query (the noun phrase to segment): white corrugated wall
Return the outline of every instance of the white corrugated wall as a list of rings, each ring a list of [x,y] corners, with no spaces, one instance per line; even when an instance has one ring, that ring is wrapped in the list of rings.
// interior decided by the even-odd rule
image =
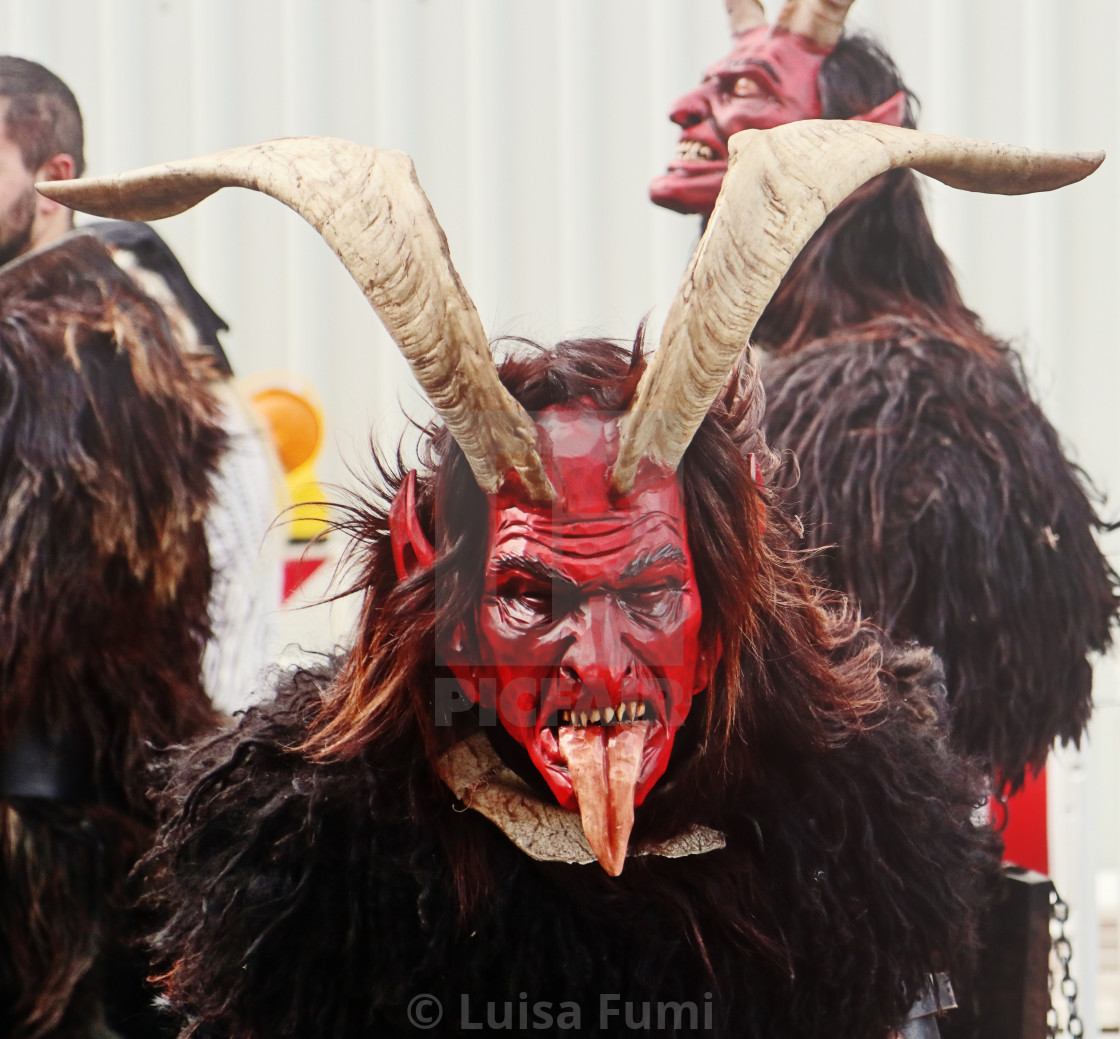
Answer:
[[[328,134],[410,151],[450,241],[453,256],[490,332],[548,339],[595,332],[629,339],[642,317],[667,303],[697,235],[695,221],[653,208],[645,185],[663,166],[677,136],[664,113],[727,44],[722,0],[0,0],[0,50],[41,60],[72,85],[86,112],[89,170],[95,175],[283,135]],[[1120,516],[1120,453],[1116,449],[1120,360],[1113,313],[1120,290],[1120,154],[1087,182],[1049,196],[1003,199],[930,189],[934,223],[960,274],[967,299],[996,331],[1019,342],[1037,390],[1072,449]],[[224,192],[195,211],[159,225],[204,293],[234,328],[226,343],[239,374],[285,367],[311,380],[325,403],[333,435],[321,467],[325,480],[347,483],[347,465],[362,465],[371,431],[389,448],[402,431],[402,406],[414,416],[426,413],[401,361],[352,283],[314,232],[273,201],[245,192]],[[922,100],[922,128],[1051,148],[1115,149],[1120,118],[1116,54],[1120,40],[1120,7],[1112,0],[935,0],[858,0],[849,21],[879,34]],[[1090,747],[1052,770],[1053,870],[1078,915],[1077,966],[1083,990],[1093,985],[1093,877],[1098,865],[1119,866],[1120,711],[1115,662],[1099,667],[1097,715]]]

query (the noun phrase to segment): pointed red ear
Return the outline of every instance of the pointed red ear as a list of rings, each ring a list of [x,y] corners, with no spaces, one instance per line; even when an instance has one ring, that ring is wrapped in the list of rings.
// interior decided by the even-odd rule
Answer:
[[[873,122],[899,127],[903,126],[905,118],[907,99],[904,91],[899,91],[895,95],[864,113],[851,117],[853,120]]]
[[[419,567],[429,567],[434,563],[435,552],[422,529],[416,509],[416,471],[408,472],[392,502],[389,514],[389,527],[395,567],[398,579],[403,580]]]

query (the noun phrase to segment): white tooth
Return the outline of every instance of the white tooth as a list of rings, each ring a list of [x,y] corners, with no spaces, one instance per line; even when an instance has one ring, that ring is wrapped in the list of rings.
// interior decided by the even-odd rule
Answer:
[[[643,700],[638,706],[638,710],[637,717],[642,718],[646,717],[647,711],[647,705]]]
[[[624,702],[625,703],[620,704],[617,711],[617,719],[619,723],[623,723],[625,721],[628,704]]]
[[[588,725],[588,713],[583,711],[580,715],[581,725],[585,727]]]
[[[600,723],[600,713],[598,709],[593,709],[590,713],[590,719],[591,723]]]
[[[615,718],[615,712],[612,707],[607,707],[603,713],[603,721],[608,724],[614,723]]]
[[[570,723],[571,717],[571,712],[566,710],[561,712],[560,719],[562,724],[566,724]]]

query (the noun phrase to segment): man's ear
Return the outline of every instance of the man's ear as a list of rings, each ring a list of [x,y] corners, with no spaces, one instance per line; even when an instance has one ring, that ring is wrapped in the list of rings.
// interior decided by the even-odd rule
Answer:
[[[894,95],[866,112],[850,117],[854,120],[879,123],[899,127],[904,126],[907,102],[906,91],[900,91]]]
[[[39,167],[35,175],[36,181],[50,181],[69,180],[75,178],[76,164],[74,157],[67,153],[58,153],[50,158]]]
[[[399,581],[403,580],[418,569],[433,566],[435,551],[423,531],[416,509],[416,474],[414,470],[407,474],[392,502],[389,514],[389,529],[395,567]]]
[[[58,153],[47,160],[34,173],[35,182],[69,180],[75,178],[76,166],[74,157],[67,153]],[[49,217],[61,210],[68,209],[63,205],[40,194],[37,197],[37,211],[40,216]]]
[[[36,192],[35,207],[35,240],[49,241],[54,235],[66,233],[72,219],[69,208],[64,205]],[[76,167],[73,156],[66,152],[61,152],[48,158],[35,172],[35,183],[47,180],[73,180]]]

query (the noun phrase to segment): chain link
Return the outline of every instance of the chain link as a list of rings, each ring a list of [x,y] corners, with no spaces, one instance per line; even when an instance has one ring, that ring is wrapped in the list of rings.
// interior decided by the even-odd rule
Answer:
[[[1066,933],[1066,926],[1069,916],[1069,908],[1052,885],[1049,898],[1051,909],[1050,919],[1051,961],[1048,977],[1050,1004],[1046,1018],[1048,1039],[1053,1039],[1060,1035],[1068,1035],[1074,1039],[1081,1039],[1084,1035],[1084,1027],[1077,1010],[1078,986],[1070,971],[1070,962],[1072,958],[1072,945]],[[1058,993],[1065,999],[1067,1008],[1065,1026],[1061,1024],[1057,1009],[1054,1004],[1055,982],[1054,960],[1062,972],[1057,982]]]

